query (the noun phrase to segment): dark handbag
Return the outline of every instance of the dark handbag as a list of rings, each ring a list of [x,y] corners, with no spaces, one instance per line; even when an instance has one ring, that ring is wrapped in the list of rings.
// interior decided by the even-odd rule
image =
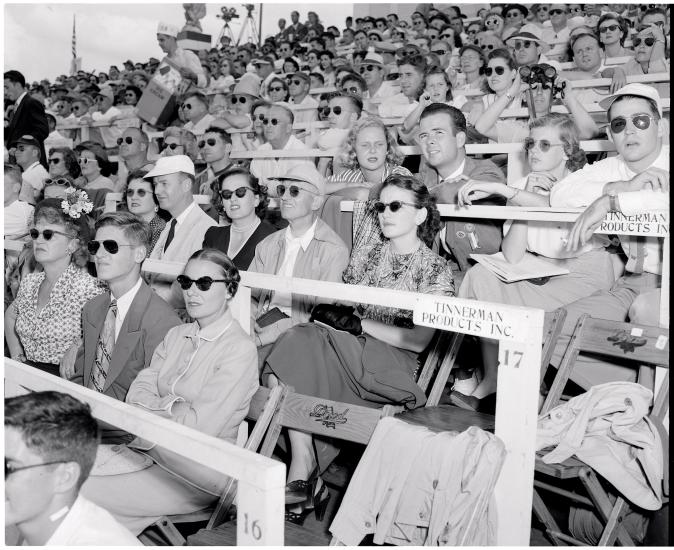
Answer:
[[[348,332],[355,336],[362,334],[361,319],[355,315],[353,306],[330,304],[321,303],[315,306],[312,310],[310,318],[310,322],[318,321],[335,329]]]

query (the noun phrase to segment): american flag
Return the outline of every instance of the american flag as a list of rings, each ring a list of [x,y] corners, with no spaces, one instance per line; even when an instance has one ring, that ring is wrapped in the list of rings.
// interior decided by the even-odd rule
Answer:
[[[76,17],[74,13],[73,16],[73,28],[71,46],[72,56],[74,60],[77,57],[76,46]]]

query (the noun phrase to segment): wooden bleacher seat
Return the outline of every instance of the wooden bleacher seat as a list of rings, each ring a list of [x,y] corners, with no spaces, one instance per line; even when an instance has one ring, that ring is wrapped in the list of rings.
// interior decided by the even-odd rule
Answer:
[[[669,330],[655,327],[597,319],[586,314],[579,319],[541,412],[545,414],[559,404],[562,392],[569,378],[578,356],[582,352],[594,354],[609,358],[632,361],[635,369],[645,364],[653,367],[663,367],[668,370],[654,396],[654,402],[649,417],[656,426],[662,425],[669,408]],[[623,545],[633,546],[634,542],[619,521],[627,509],[626,501],[616,490],[612,490],[615,501],[610,500],[609,492],[593,469],[574,456],[559,464],[547,464],[540,460],[545,451],[537,452],[534,488],[534,513],[543,524],[553,544],[587,544],[563,532],[541,496],[541,491],[551,492],[557,497],[565,497],[582,506],[592,509],[605,525],[599,545],[612,545],[616,539]],[[615,341],[621,334],[626,338],[634,337],[639,339],[636,346],[616,346]],[[587,492],[587,496],[569,491],[567,487],[572,480],[579,481],[579,485]],[[665,487],[664,494],[668,495],[668,464],[665,460]],[[668,438],[668,430],[661,429],[660,435]],[[667,449],[668,441],[663,441],[663,448]]]
[[[226,518],[235,499],[235,491],[236,481],[230,479],[217,504],[196,512],[178,515],[164,516],[151,525],[148,530],[156,530],[163,539],[171,545],[181,546],[186,544],[185,539],[177,529],[175,524],[208,521],[208,529],[219,525]],[[248,450],[258,452],[265,435],[287,392],[286,388],[280,386],[271,390],[264,387],[258,388],[251,401],[246,420],[255,422],[255,426],[249,436],[243,442],[237,441],[239,445]],[[153,541],[153,534],[146,531],[140,536],[147,541]]]

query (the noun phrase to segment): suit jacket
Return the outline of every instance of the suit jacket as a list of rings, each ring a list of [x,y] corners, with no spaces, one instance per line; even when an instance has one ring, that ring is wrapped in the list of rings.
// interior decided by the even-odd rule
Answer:
[[[21,137],[25,135],[31,135],[39,141],[41,145],[41,155],[40,162],[46,168],[48,167],[44,145],[44,140],[49,136],[49,128],[43,104],[26,94],[16,109],[11,118],[8,126],[5,130],[4,137],[5,146],[9,149],[12,144]]]
[[[124,319],[112,353],[103,393],[121,401],[125,400],[129,387],[141,370],[148,367],[156,347],[163,339],[170,328],[181,324],[180,318],[166,302],[155,294],[147,284],[142,283]],[[85,304],[82,314],[83,343],[78,352],[75,364],[75,374],[70,380],[87,387],[94,364],[97,346],[110,302],[110,294],[106,292],[95,297]]]
[[[503,220],[491,220],[483,218],[456,218],[447,220],[445,224],[444,248],[452,254],[461,271],[465,271],[471,267],[473,260],[469,261],[470,253],[492,254],[500,251],[503,235],[502,230]],[[477,160],[466,156],[463,174],[475,180],[505,183],[505,177],[502,171],[490,160]],[[434,186],[427,183],[430,191],[437,198],[437,202],[441,204],[456,204],[458,190],[462,184],[440,183]],[[505,199],[501,197],[490,197],[474,202],[475,205],[505,205]]]
[[[164,247],[170,228],[170,223],[167,223],[151,253],[149,258],[179,262],[186,262],[193,253],[201,248],[207,229],[218,224],[196,204],[180,225],[176,226],[174,237],[165,252]],[[175,277],[158,274],[152,274],[146,279],[155,292],[176,309],[184,309],[184,301],[179,287],[175,281]]]
[[[231,260],[239,270],[247,270],[254,259],[256,246],[269,235],[278,230],[275,227],[266,221],[262,221],[246,242],[242,248]],[[219,227],[210,227],[206,232],[203,243],[203,248],[214,248],[228,254],[231,232],[231,226]]]

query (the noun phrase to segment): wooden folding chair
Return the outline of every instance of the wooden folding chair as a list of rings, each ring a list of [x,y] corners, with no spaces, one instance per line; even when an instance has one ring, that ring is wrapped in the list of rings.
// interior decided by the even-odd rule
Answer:
[[[614,488],[607,490],[595,471],[575,456],[559,464],[545,464],[541,458],[545,451],[540,451],[536,459],[536,475],[534,483],[534,512],[545,527],[547,533],[555,545],[570,543],[577,545],[587,544],[562,532],[540,494],[540,489],[570,499],[576,504],[594,510],[604,525],[599,546],[613,544],[617,538],[621,545],[633,546],[634,542],[620,521],[627,510],[627,502]],[[610,358],[633,361],[636,369],[645,365],[669,368],[669,330],[654,327],[596,319],[584,314],[578,321],[549,393],[540,412],[544,414],[559,404],[563,388],[566,384],[579,354],[583,352]],[[655,394],[653,406],[649,416],[656,426],[661,426],[668,410],[669,375],[668,371]],[[580,480],[579,486],[587,492],[587,496],[558,486],[555,482],[568,486],[572,480]],[[667,430],[659,429],[662,438],[668,439]],[[609,491],[615,495],[615,502],[609,496]],[[667,448],[668,441],[663,440],[663,448]],[[665,462],[666,473],[669,465]],[[667,484],[664,494],[668,494]]]
[[[222,523],[227,516],[235,497],[236,491],[236,480],[231,479],[222,493],[217,504],[196,512],[162,517],[147,529],[158,531],[160,536],[174,546],[181,546],[186,544],[186,540],[178,530],[175,524],[208,521],[207,528],[210,529]],[[244,440],[242,445],[245,449],[257,452],[272,421],[288,391],[286,387],[279,386],[271,390],[264,387],[258,388],[251,401],[246,420],[255,422],[255,426],[249,436]],[[149,533],[144,532],[140,535],[150,543],[154,542],[154,537]]]
[[[260,451],[264,456],[271,456],[274,450],[282,428],[286,428],[316,435],[340,439],[362,444],[367,444],[380,418],[393,415],[393,407],[387,404],[382,408],[372,408],[340,402],[299,394],[289,389],[270,425]],[[188,538],[188,545],[236,545],[236,522],[232,521],[211,530],[208,526]],[[286,521],[285,545],[304,545],[307,537],[305,531]],[[300,536],[304,540],[293,540]],[[313,540],[312,544],[321,544]]]

